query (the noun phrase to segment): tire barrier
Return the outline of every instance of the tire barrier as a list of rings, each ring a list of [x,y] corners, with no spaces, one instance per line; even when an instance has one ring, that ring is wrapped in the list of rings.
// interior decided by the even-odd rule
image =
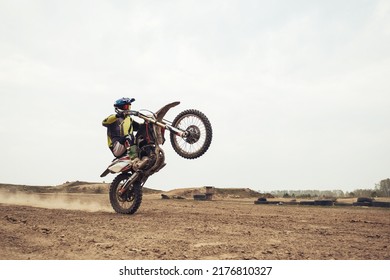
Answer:
[[[302,201],[298,201],[294,200],[285,202],[277,201],[268,201],[266,198],[262,197],[253,202],[254,204],[277,205],[292,205],[315,206],[326,206],[349,207],[353,206],[376,207],[381,207],[390,208],[390,202],[380,201],[375,201],[375,199],[366,197],[359,197],[356,202],[350,203],[343,202],[339,202],[329,199],[312,200]]]
[[[161,198],[164,199],[187,199],[184,197],[175,195],[171,196],[165,194],[161,194]]]
[[[363,206],[367,207],[372,206],[372,203],[368,202],[355,202],[351,205],[356,206]]]
[[[205,194],[196,194],[198,195],[193,195],[193,199],[195,200],[199,200],[203,201],[207,200],[207,198]]]
[[[340,202],[334,202],[334,206],[341,207],[348,207],[352,206],[352,203]]]
[[[390,208],[390,202],[374,201],[372,203],[373,208],[374,207],[385,207]]]
[[[261,198],[257,198],[259,199],[253,203],[257,204],[268,204],[268,202],[266,198],[262,197]]]
[[[309,205],[315,205],[314,201],[301,201],[300,200],[299,205],[306,205],[304,206]]]
[[[256,201],[253,203],[258,204],[269,204],[268,201]]]
[[[373,199],[372,198],[364,197],[359,197],[358,199],[357,197],[357,202],[360,203],[372,203],[373,201]]]
[[[334,206],[334,201],[329,199],[324,199],[326,200],[316,200],[314,201],[314,205],[321,206]]]

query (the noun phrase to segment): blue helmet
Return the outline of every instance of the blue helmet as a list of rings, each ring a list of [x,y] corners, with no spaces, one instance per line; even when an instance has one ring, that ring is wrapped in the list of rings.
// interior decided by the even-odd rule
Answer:
[[[116,100],[114,104],[114,107],[121,110],[128,110],[131,103],[135,101],[135,99],[133,98],[127,98],[123,97],[123,98]]]

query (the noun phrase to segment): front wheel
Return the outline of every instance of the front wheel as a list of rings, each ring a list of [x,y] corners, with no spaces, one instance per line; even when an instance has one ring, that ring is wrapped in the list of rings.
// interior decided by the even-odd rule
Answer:
[[[129,178],[130,174],[126,173],[122,173],[116,177],[113,181],[110,186],[109,192],[109,196],[111,205],[116,212],[122,214],[133,214],[137,211],[141,204],[142,200],[142,188],[141,183],[137,180],[125,191],[123,193],[121,192],[122,188]]]
[[[189,109],[182,112],[173,120],[172,125],[177,128],[185,132],[185,136],[182,137],[173,133],[170,134],[170,138],[172,146],[176,153],[183,157],[187,159],[194,159],[199,157],[203,155],[208,149],[211,143],[212,137],[212,127],[210,122],[206,116],[202,112],[193,109]]]

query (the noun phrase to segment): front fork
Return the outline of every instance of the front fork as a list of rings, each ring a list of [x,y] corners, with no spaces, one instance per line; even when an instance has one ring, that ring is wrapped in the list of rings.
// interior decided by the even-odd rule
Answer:
[[[118,191],[119,196],[120,195],[123,195],[130,187],[139,177],[140,176],[140,172],[134,172],[129,178]]]
[[[144,115],[138,112],[137,113],[136,115],[141,118],[148,122],[152,123],[164,129],[168,129],[171,132],[183,138],[187,137],[189,133],[190,132],[184,131],[166,123],[158,121],[155,119]]]

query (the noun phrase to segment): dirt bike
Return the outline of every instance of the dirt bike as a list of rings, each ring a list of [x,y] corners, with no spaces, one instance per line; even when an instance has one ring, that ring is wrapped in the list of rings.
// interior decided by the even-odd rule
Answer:
[[[212,137],[212,127],[207,117],[200,111],[193,109],[183,111],[176,116],[171,123],[163,118],[171,108],[180,104],[180,102],[173,102],[163,107],[155,113],[149,111],[148,116],[140,112],[131,110],[127,112],[129,115],[138,117],[144,120],[137,132],[135,138],[135,146],[126,145],[128,149],[136,147],[137,158],[131,159],[128,153],[114,160],[100,176],[103,177],[110,173],[119,173],[112,182],[109,189],[109,197],[111,205],[117,213],[126,214],[134,214],[141,205],[143,193],[143,187],[148,178],[159,171],[166,165],[164,152],[161,146],[165,143],[165,132],[167,129],[170,133],[170,141],[174,151],[182,157],[188,159],[194,159],[203,155],[208,149],[211,143]]]

